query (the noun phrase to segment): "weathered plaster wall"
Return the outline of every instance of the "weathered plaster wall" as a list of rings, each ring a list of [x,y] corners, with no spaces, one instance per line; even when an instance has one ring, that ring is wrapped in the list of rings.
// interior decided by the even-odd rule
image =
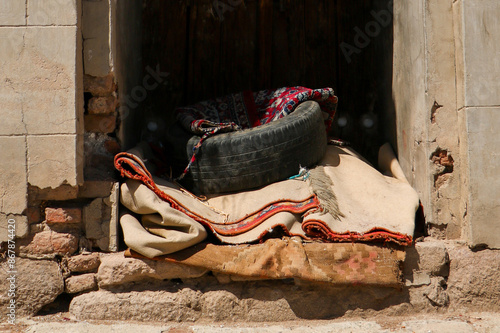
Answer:
[[[468,165],[463,171],[465,180],[462,191],[462,195],[466,226],[464,230],[471,245],[476,246],[486,245],[492,248],[500,248],[500,135],[498,131],[500,124],[500,64],[498,60],[500,55],[500,20],[500,2],[493,0],[474,1],[470,0],[456,0],[454,4],[457,44],[457,107],[460,118],[461,130],[462,158]]]
[[[91,1],[83,0],[83,23],[82,27],[83,39],[84,63],[84,70],[86,74],[98,77],[105,77],[112,69],[112,63],[110,47],[109,0]]]
[[[424,209],[429,234],[438,238],[461,239],[460,188],[459,158],[458,119],[456,109],[455,62],[455,48],[452,4],[448,1],[423,1],[395,1],[394,50],[394,65],[393,88],[398,130],[398,153],[405,173],[419,193]]]
[[[395,16],[394,33],[394,65],[393,88],[397,119],[399,157],[405,173],[419,193],[424,206],[429,234],[442,239],[465,239],[473,246],[486,245],[492,248],[500,248],[500,206],[497,201],[500,194],[500,164],[498,144],[500,137],[495,129],[500,125],[497,115],[500,103],[499,90],[500,65],[497,60],[500,53],[500,24],[497,19],[500,14],[500,2],[492,0],[486,1],[467,0],[453,1],[410,1],[395,0],[394,5]]]
[[[460,176],[461,160],[459,156],[458,118],[456,104],[455,53],[453,10],[451,1],[426,1],[425,8],[426,50],[426,102],[424,125],[428,125],[428,137],[429,151],[426,162],[431,163],[429,177],[432,206],[431,230],[449,239],[460,239],[462,235],[462,217],[460,211]]]
[[[426,210],[431,206],[431,197],[429,185],[429,164],[427,158],[430,152],[427,144],[428,128],[425,124],[429,118],[427,116],[425,95],[426,85],[426,76],[424,16],[425,10],[423,1],[409,1],[395,0],[394,5],[394,47],[393,94],[396,112],[396,123],[398,134],[397,147],[400,163],[409,181],[417,191]]]
[[[83,120],[83,103],[81,54],[80,8],[81,4],[79,0],[5,0],[0,3],[0,90],[2,122],[0,126],[1,165],[0,188],[0,241],[7,240],[6,223],[7,217],[15,218],[17,235],[21,237],[28,233],[28,218],[26,217],[28,205],[28,188],[37,189],[76,188],[83,180]],[[64,191],[66,199],[76,195],[76,191]]]

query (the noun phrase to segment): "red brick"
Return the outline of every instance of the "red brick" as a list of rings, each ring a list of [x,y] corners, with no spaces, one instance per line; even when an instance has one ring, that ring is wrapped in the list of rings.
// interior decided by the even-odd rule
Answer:
[[[34,235],[32,238],[23,240],[20,243],[19,250],[21,254],[32,256],[59,255],[63,256],[66,255],[70,255],[74,253],[78,250],[78,238],[71,234],[63,233],[59,233],[51,231],[44,231]]]
[[[112,73],[111,73],[104,77],[96,77],[88,75],[84,75],[84,91],[90,93],[94,96],[108,96],[112,94],[116,90],[116,86],[114,82],[114,77]]]
[[[89,132],[106,133],[113,133],[116,128],[116,115],[85,115],[85,131]]]
[[[105,97],[94,97],[89,100],[87,109],[89,114],[110,114],[115,112],[118,102],[115,96],[107,96]]]
[[[81,208],[59,208],[47,207],[45,210],[45,219],[47,223],[78,223],[82,222],[82,212]]]
[[[450,167],[452,168],[454,164],[454,160],[450,154],[448,154],[447,150],[445,150],[437,149],[432,155],[431,159],[435,164],[439,164],[445,167]]]
[[[40,207],[28,207],[27,212],[28,221],[30,224],[35,223],[41,222],[42,218],[41,217]]]
[[[110,154],[115,155],[121,151],[121,147],[119,143],[115,140],[113,139],[109,139],[104,142],[104,147]]]

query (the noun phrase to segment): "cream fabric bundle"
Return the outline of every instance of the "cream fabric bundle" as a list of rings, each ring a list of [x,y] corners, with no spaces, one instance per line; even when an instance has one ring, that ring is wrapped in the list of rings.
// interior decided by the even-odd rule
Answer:
[[[123,229],[125,242],[130,248],[147,257],[153,257],[182,250],[204,240],[208,230],[226,244],[238,244],[258,241],[273,228],[280,227],[291,236],[299,236],[307,240],[319,239],[325,241],[387,241],[407,245],[412,241],[415,214],[419,203],[418,195],[405,180],[383,175],[350,149],[328,146],[327,153],[319,165],[311,171],[309,179],[305,181],[297,179],[277,182],[256,190],[214,196],[202,201],[170,182],[155,178],[149,182],[147,176],[135,177],[124,182],[121,187],[121,202],[129,211],[122,214],[120,222]],[[147,159],[147,149],[143,146],[129,153],[143,161]],[[393,161],[385,161],[396,171]],[[393,160],[392,154],[386,154]]]

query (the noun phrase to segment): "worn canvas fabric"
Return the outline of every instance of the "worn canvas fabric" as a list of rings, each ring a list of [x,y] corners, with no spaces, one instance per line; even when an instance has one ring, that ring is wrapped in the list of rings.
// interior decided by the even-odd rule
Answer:
[[[329,146],[325,157],[317,167],[311,170],[311,176],[274,183],[260,189],[231,194],[218,195],[202,200],[185,191],[173,182],[153,177],[143,162],[148,159],[146,145],[130,152],[117,154],[114,164],[126,179],[121,188],[121,202],[131,212],[122,214],[121,221],[125,242],[130,248],[147,257],[153,257],[178,251],[203,240],[207,230],[225,244],[241,244],[259,241],[275,228],[281,228],[286,235],[300,237],[305,240],[328,242],[387,242],[403,245],[411,245],[414,226],[415,213],[418,207],[418,195],[406,181],[383,175],[350,149]],[[334,205],[327,202],[335,195]]]
[[[349,285],[356,284],[400,287],[402,279],[400,265],[405,257],[405,252],[399,249],[356,243],[305,243],[299,238],[286,238],[284,239],[269,239],[261,244],[227,246],[210,244],[204,242],[178,252],[156,258],[156,259],[191,266],[203,268],[216,273],[229,275],[232,281],[255,279],[282,279],[293,278],[313,282],[324,282],[339,285]],[[125,255],[131,257],[144,258],[133,250],[126,250]]]

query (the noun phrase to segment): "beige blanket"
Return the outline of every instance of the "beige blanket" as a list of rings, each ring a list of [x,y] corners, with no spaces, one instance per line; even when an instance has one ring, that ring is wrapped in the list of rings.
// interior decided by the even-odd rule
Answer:
[[[123,212],[120,221],[124,234],[125,243],[133,250],[149,258],[182,250],[204,240],[208,231],[225,244],[239,244],[259,241],[275,228],[280,228],[288,236],[299,236],[305,240],[319,240],[325,242],[379,241],[407,245],[412,242],[415,213],[419,202],[417,194],[405,180],[382,175],[350,149],[329,146],[325,157],[317,167],[311,170],[307,180],[298,179],[281,181],[256,190],[220,195],[201,200],[173,183],[152,176],[144,162],[148,160],[148,148],[140,145],[136,150],[116,155],[115,166],[126,179],[121,188],[121,202],[129,211]]]

